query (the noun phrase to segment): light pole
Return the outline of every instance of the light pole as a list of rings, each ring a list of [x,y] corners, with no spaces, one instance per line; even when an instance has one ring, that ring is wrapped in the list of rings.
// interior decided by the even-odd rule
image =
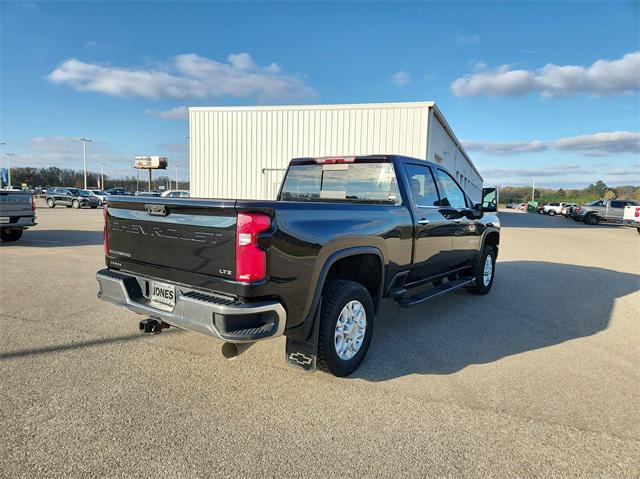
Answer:
[[[103,190],[105,189],[104,180],[104,174],[103,167],[103,163],[100,163],[101,172],[101,176],[100,189]]]
[[[179,189],[178,182],[178,168],[176,165],[175,170],[175,178],[176,186],[175,188],[176,190]]]
[[[11,186],[11,167],[10,160],[11,156],[16,156],[12,153],[5,153],[5,155],[7,156],[7,160],[8,180],[8,186]]]
[[[86,153],[86,143],[92,141],[91,139],[83,138],[79,140],[83,142],[83,159],[84,179],[84,189],[87,189],[87,174]]]

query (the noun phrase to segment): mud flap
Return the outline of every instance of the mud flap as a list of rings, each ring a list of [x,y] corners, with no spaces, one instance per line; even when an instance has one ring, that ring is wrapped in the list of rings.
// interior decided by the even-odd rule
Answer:
[[[286,362],[291,366],[295,368],[301,369],[307,372],[313,372],[316,370],[317,360],[318,339],[320,320],[320,312],[322,301],[322,297],[320,299],[314,320],[312,331],[309,338],[305,341],[294,339],[287,337],[285,350]]]

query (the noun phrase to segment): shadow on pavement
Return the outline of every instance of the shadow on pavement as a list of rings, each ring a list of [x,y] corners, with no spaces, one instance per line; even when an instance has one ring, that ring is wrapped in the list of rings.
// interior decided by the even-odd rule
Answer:
[[[63,353],[72,350],[88,348],[109,344],[119,343],[142,340],[148,338],[148,334],[140,333],[129,335],[83,341],[64,344],[12,351],[4,353],[0,353],[0,360],[4,360],[36,355],[59,353]],[[173,328],[169,330],[165,330],[162,334],[175,334],[183,331],[177,328]]]
[[[409,309],[401,308],[393,301],[385,301],[376,317],[375,334],[366,360],[353,377],[374,381],[381,381],[412,374],[448,374],[456,372],[470,365],[490,363],[512,355],[555,345],[571,340],[596,334],[607,329],[615,300],[640,290],[640,275],[617,272],[599,268],[533,261],[498,262],[496,279],[492,290],[487,296],[476,296],[463,291]],[[580,286],[579,291],[566,287],[571,284]]]
[[[571,218],[566,218],[560,215],[553,216],[543,215],[535,213],[522,213],[510,212],[501,210],[498,215],[502,226],[507,227],[538,228],[627,228],[619,223],[600,223],[597,225],[588,225],[580,221],[575,221]]]
[[[54,247],[80,246],[91,245],[99,245],[103,244],[103,231],[73,230],[40,230],[35,227],[24,232],[22,238],[16,242],[2,243],[2,247],[20,246],[27,247],[41,247],[45,248]]]

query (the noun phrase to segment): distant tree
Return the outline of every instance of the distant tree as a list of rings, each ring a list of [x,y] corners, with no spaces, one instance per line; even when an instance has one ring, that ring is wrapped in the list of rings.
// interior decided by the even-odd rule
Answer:
[[[613,191],[609,190],[604,194],[604,199],[609,200],[615,199],[616,198],[616,194]]]

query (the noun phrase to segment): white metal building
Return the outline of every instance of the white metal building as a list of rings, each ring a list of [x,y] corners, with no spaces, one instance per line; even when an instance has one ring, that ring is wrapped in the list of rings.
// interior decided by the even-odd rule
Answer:
[[[189,107],[189,130],[191,195],[197,197],[252,199],[275,199],[284,170],[291,158],[304,157],[380,154],[399,154],[432,161],[443,165],[452,172],[474,201],[480,200],[483,179],[434,102],[407,103],[316,105],[247,107]]]

